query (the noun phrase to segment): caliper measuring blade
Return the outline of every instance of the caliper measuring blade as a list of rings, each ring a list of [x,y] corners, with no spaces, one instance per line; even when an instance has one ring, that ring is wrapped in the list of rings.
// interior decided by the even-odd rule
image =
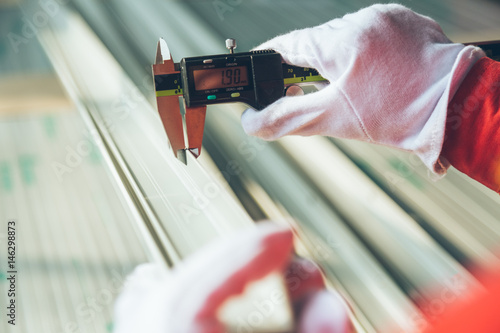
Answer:
[[[153,66],[153,74],[155,82],[155,88],[158,111],[171,146],[176,157],[185,163],[185,146],[182,116],[180,112],[179,96],[182,96],[182,89],[178,80],[180,72],[175,70],[175,66],[168,48],[167,44],[164,39],[160,38],[157,45],[155,64]]]
[[[199,106],[195,107],[186,108],[185,118],[187,135],[188,141],[188,149],[196,158],[200,155],[201,151],[202,143],[204,132],[204,128],[206,113],[206,106]]]

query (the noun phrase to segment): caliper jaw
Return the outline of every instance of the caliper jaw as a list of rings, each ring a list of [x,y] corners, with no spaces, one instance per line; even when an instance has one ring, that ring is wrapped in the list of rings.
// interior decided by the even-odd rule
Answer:
[[[202,143],[206,112],[206,106],[185,108],[185,118],[187,146],[183,128],[183,118],[180,111],[180,97],[183,93],[181,85],[179,66],[174,63],[167,45],[164,39],[160,38],[157,45],[156,58],[155,63],[152,67],[155,84],[155,88],[158,111],[171,146],[175,156],[186,165],[186,150],[192,153],[196,159],[200,155]]]

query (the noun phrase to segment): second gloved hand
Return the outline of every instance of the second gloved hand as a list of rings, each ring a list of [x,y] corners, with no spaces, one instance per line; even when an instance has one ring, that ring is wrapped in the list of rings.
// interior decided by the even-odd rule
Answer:
[[[484,52],[477,47],[454,44],[446,37],[437,23],[428,17],[422,16],[400,5],[375,5],[315,27],[296,31],[275,38],[261,45],[256,49],[273,49],[281,54],[285,62],[293,65],[316,68],[322,76],[329,80],[330,84],[320,91],[309,95],[282,98],[262,111],[246,110],[242,117],[242,126],[247,133],[268,140],[273,140],[286,135],[322,135],[366,141],[395,147],[415,152],[432,171],[443,174],[448,166],[439,161],[443,141],[448,104],[464,77],[477,60],[484,56]]]
[[[308,260],[293,256],[293,235],[291,230],[268,222],[260,222],[256,227],[239,231],[206,246],[169,271],[158,265],[146,264],[139,266],[127,280],[123,291],[115,304],[115,318],[114,333],[225,333],[229,331],[221,319],[221,309],[233,297],[241,294],[252,283],[265,278],[272,273],[280,275],[286,284],[287,296],[280,295],[280,289],[274,289],[257,300],[238,318],[232,318],[239,323],[234,330],[238,332],[262,331],[259,325],[263,319],[274,312],[274,307],[285,306],[284,302],[290,300],[289,306],[294,308],[297,322],[297,333],[349,333],[353,331],[347,309],[338,293],[326,289],[319,268]]]

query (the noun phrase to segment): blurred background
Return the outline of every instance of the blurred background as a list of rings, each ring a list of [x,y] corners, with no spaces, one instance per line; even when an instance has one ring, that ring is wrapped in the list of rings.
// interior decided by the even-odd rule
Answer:
[[[427,325],[423,313],[432,321],[463,292],[477,284],[471,268],[497,265],[500,240],[500,197],[452,169],[444,180],[434,180],[416,156],[363,143],[318,137],[304,138],[292,137],[269,143],[244,135],[239,120],[244,105],[209,106],[201,159],[188,158],[187,167],[174,159],[156,109],[151,69],[159,36],[165,38],[175,61],[188,56],[225,53],[224,39],[231,37],[238,41],[238,51],[244,52],[277,34],[322,23],[374,3],[366,0],[210,0],[204,1],[0,0],[0,304],[7,304],[7,221],[16,220],[16,262],[18,273],[17,326],[8,325],[1,311],[0,332],[112,332],[112,307],[127,276],[139,263],[156,262],[170,267],[214,239],[264,219],[286,220],[296,228],[298,253],[319,262],[331,287],[340,291],[352,306],[352,315],[358,332],[377,332],[389,327],[405,332],[415,332]],[[500,1],[480,0],[406,1],[399,2],[438,21],[447,35],[458,43],[500,39]]]

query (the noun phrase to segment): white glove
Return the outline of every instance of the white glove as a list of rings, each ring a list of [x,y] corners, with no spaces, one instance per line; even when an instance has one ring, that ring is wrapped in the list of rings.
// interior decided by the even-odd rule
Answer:
[[[443,142],[448,104],[464,77],[477,60],[486,55],[477,47],[452,44],[435,21],[396,4],[374,5],[316,27],[295,31],[275,38],[261,45],[255,49],[273,49],[281,54],[285,62],[293,65],[316,68],[330,83],[322,91],[302,96],[284,97],[260,112],[250,109],[242,114],[242,126],[247,133],[268,140],[273,140],[286,135],[295,134],[308,136],[315,134],[373,142],[415,152],[431,170],[439,174],[444,173],[449,165],[438,160]]]
[[[221,322],[218,313],[224,303],[233,296],[240,294],[249,283],[263,278],[273,272],[280,272],[287,283],[290,299],[295,303],[303,304],[303,313],[299,313],[299,333],[316,333],[321,326],[324,333],[347,333],[352,331],[347,311],[339,296],[325,290],[321,274],[315,265],[303,259],[292,260],[293,236],[290,230],[268,223],[260,223],[256,228],[238,233],[228,238],[209,245],[183,262],[171,273],[159,266],[150,264],[139,266],[127,280],[123,291],[115,305],[115,333],[134,333],[138,332],[157,333],[221,333],[228,332]],[[299,280],[293,273],[301,270],[302,273]],[[317,311],[320,306],[323,310]]]

